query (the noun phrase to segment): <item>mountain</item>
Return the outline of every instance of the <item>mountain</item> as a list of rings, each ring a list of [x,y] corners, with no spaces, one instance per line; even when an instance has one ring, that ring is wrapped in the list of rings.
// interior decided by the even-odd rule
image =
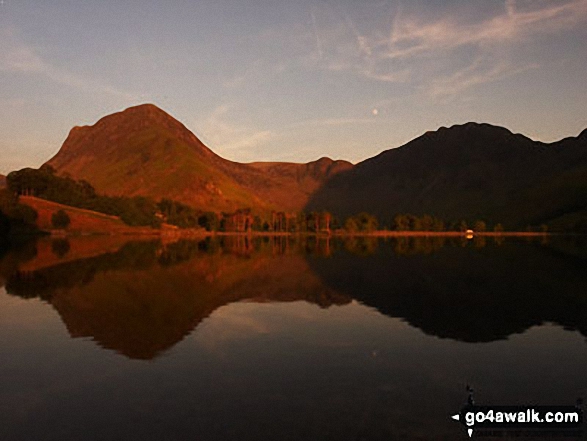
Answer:
[[[426,133],[403,146],[385,151],[354,166],[348,162],[323,158],[306,164],[259,162],[244,164],[227,160],[214,153],[180,122],[152,104],[144,104],[104,117],[92,126],[74,127],[58,153],[48,162],[59,174],[89,181],[99,192],[111,195],[144,195],[156,199],[171,198],[208,211],[233,211],[240,208],[251,208],[258,213],[273,210],[298,211],[330,211],[340,219],[364,211],[376,215],[384,226],[391,226],[397,213],[428,214],[448,220],[484,220],[491,224],[500,222],[507,228],[518,228],[545,223],[555,227],[569,226],[587,217],[587,129],[577,137],[546,144],[489,124],[469,123]]]
[[[308,211],[325,209],[342,218],[364,211],[376,215],[384,226],[391,226],[397,213],[428,214],[451,220],[469,220],[482,219],[492,223],[500,222],[510,228],[547,223],[567,223],[587,216],[587,129],[575,138],[568,138],[549,144],[537,142],[503,128],[486,124],[469,123],[426,133],[401,147],[385,151],[356,165],[351,169],[336,175],[312,195],[306,207]]]
[[[5,176],[0,174],[0,188],[4,188],[6,185],[6,178]]]
[[[324,158],[308,164],[268,163],[243,164],[227,160],[215,154],[181,123],[159,108],[151,104],[144,104],[104,117],[92,126],[76,127],[72,129],[60,150],[48,163],[61,174],[88,181],[100,192],[111,195],[148,196],[155,199],[168,198],[177,200],[201,209],[212,211],[232,211],[239,208],[252,208],[257,211],[276,209],[285,210],[299,210],[306,204],[310,195],[327,179],[338,172],[352,167],[351,163]]]
[[[316,161],[305,163],[263,162],[255,162],[247,165],[270,181],[270,185],[259,185],[251,189],[258,195],[266,200],[280,201],[276,204],[288,210],[301,210],[307,202],[310,196],[326,181],[340,172],[351,169],[353,165],[349,162],[322,157]]]

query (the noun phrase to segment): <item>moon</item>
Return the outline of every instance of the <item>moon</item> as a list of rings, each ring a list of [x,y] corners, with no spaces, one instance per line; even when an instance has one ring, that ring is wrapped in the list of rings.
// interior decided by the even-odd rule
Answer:
[[[372,110],[372,114],[375,116],[377,116],[379,112],[377,108],[375,108]]]

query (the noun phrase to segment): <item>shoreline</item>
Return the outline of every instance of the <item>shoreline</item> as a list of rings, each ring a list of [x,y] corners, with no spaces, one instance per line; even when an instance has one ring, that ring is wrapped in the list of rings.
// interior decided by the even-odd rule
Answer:
[[[248,237],[307,237],[330,238],[363,237],[383,238],[394,237],[462,237],[466,238],[483,237],[532,237],[559,236],[576,236],[581,234],[575,233],[545,232],[511,231],[499,232],[475,232],[471,233],[463,232],[410,231],[390,231],[356,232],[352,233],[336,231],[330,233],[322,232],[318,233],[298,232],[262,232],[258,231],[244,232],[224,232],[193,230],[149,230],[140,227],[133,231],[132,227],[123,231],[76,231],[70,232],[62,230],[55,230],[43,231],[41,235],[48,235],[55,238],[94,236],[101,236],[158,237],[167,239],[178,238],[194,238],[239,236]]]

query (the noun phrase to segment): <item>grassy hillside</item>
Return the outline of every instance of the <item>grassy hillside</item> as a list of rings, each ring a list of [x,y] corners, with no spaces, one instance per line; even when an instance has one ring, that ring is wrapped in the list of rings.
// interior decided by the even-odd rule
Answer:
[[[540,143],[506,129],[485,124],[470,123],[427,133],[401,147],[383,152],[354,166],[347,162],[324,158],[305,164],[259,162],[244,164],[229,161],[215,154],[182,124],[154,105],[146,104],[104,117],[92,126],[73,128],[60,150],[48,163],[60,174],[88,181],[100,193],[117,196],[147,196],[157,201],[163,198],[177,200],[202,211],[227,212],[248,208],[267,219],[269,211],[331,211],[340,221],[363,211],[375,215],[383,227],[392,227],[396,214],[409,213],[419,216],[427,214],[448,221],[485,221],[491,227],[499,222],[509,229],[518,229],[545,224],[561,229],[567,229],[582,221],[587,207],[587,130],[578,136],[550,144]]]
[[[28,196],[21,196],[19,199],[20,203],[27,205],[36,210],[38,214],[37,225],[41,230],[50,230],[54,229],[51,223],[51,218],[53,214],[60,210],[64,210],[72,221],[67,230],[72,233],[117,234],[153,234],[157,231],[147,227],[131,227],[122,222],[119,217],[107,215],[89,210],[76,208],[37,198]]]
[[[303,207],[312,192],[336,169],[344,165],[325,159],[316,162],[317,166],[290,164],[285,166],[288,170],[295,169],[291,174],[268,173],[261,167],[237,163],[223,159],[211,151],[191,132],[182,124],[154,105],[141,105],[104,117],[93,126],[77,127],[72,130],[60,150],[48,163],[60,173],[90,182],[98,192],[110,195],[147,196],[157,200],[167,198],[180,201],[201,210],[221,212],[227,212],[242,208],[252,208],[256,211],[268,211],[273,209],[298,210]],[[324,175],[310,173],[324,168]]]
[[[334,161],[324,157],[309,163],[256,162],[247,165],[259,171],[269,181],[267,185],[258,185],[250,188],[262,198],[269,201],[285,210],[292,211],[298,211],[303,207],[314,192],[327,180],[338,173],[352,168],[352,163],[340,160]]]
[[[89,181],[98,191],[111,195],[129,196],[142,195],[160,199],[165,197],[182,201],[196,207],[213,207],[218,210],[231,210],[239,206],[263,206],[263,202],[255,198],[214,165],[215,155],[181,124],[154,106],[140,106],[101,119],[95,126],[73,128],[60,151],[49,163],[59,171]]]

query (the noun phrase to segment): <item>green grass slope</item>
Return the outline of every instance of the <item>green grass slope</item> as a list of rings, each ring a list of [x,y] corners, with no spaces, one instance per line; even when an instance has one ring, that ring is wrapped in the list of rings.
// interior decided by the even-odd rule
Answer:
[[[311,164],[284,164],[279,174],[270,163],[271,173],[262,166],[236,163],[222,158],[214,153],[181,123],[154,105],[144,104],[104,117],[93,126],[77,127],[72,130],[58,153],[47,162],[60,173],[90,182],[98,191],[109,195],[146,196],[156,199],[168,198],[180,201],[199,209],[211,211],[233,211],[240,208],[251,208],[256,212],[274,209],[287,210],[299,210],[304,206],[313,191],[335,172],[351,167],[350,163],[324,158]]]
[[[208,149],[180,123],[155,106],[143,105],[105,117],[93,126],[73,128],[62,148],[48,163],[60,172],[90,182],[98,191],[113,195],[133,196],[138,195],[148,196],[158,199],[165,197],[181,201],[196,207],[219,211],[245,207],[265,207],[266,204],[241,186],[216,165],[223,160]]]

